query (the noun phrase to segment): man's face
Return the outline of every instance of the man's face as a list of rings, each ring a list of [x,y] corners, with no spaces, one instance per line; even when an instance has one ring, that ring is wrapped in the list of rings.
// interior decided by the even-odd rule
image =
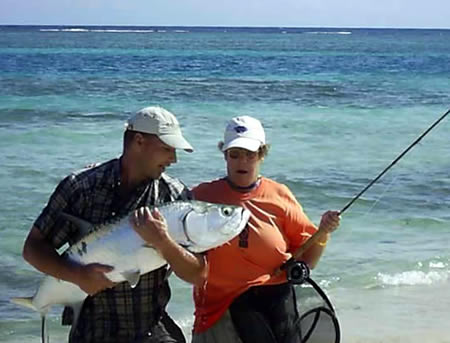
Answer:
[[[152,135],[153,136],[142,136],[143,138],[140,151],[141,154],[140,163],[143,173],[149,178],[155,179],[159,178],[166,168],[172,164],[177,162],[176,155],[176,149],[168,145],[163,142],[156,136]]]

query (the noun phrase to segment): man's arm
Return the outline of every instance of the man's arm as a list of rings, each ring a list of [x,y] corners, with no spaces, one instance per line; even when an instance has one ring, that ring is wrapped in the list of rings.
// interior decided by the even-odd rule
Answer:
[[[37,227],[33,227],[30,231],[24,245],[23,252],[24,259],[34,267],[43,273],[48,274],[56,278],[76,284],[85,292],[92,295],[104,289],[113,287],[114,283],[107,278],[104,273],[111,271],[112,267],[99,264],[80,265],[69,261],[61,257],[50,243],[44,237]]]
[[[155,247],[168,262],[177,276],[190,283],[196,285],[202,285],[206,279],[207,273],[206,261],[204,256],[199,254],[194,254],[188,251],[179,245],[169,236],[166,223],[159,211],[155,210],[151,213],[148,207],[143,207],[135,212],[132,220],[134,229],[141,237],[145,241]]]

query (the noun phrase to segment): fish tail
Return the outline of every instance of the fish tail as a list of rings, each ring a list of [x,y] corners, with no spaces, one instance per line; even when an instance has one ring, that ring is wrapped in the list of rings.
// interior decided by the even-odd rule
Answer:
[[[33,297],[15,297],[10,299],[11,302],[21,306],[26,307],[34,311],[40,312],[39,311],[33,304]]]
[[[11,302],[18,305],[29,308],[30,309],[34,311],[42,313],[41,314],[41,342],[44,343],[49,343],[49,336],[47,326],[46,316],[46,312],[39,311],[34,305],[33,302],[33,297],[15,297],[10,299]]]

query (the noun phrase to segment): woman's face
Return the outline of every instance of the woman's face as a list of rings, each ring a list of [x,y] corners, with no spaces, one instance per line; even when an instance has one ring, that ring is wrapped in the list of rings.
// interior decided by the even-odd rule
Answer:
[[[225,151],[225,158],[227,165],[227,172],[228,178],[231,182],[237,186],[242,187],[248,187],[258,179],[260,165],[263,159],[259,157],[258,151],[254,152],[241,148],[231,148]]]

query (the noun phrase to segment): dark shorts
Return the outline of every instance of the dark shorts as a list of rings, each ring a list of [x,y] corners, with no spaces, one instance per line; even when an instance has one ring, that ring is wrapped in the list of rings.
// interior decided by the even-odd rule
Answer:
[[[147,336],[136,340],[134,343],[186,343],[186,341],[182,331],[176,323],[166,314],[162,318],[152,329],[150,333],[147,334]]]
[[[254,342],[265,343],[301,343],[301,337],[299,321],[299,316],[296,304],[293,286],[286,282],[285,284],[253,287],[234,300],[230,307],[230,314],[235,327],[241,339],[245,343],[250,343]]]
[[[179,326],[169,317],[167,313],[164,313],[161,319],[151,328],[150,332],[145,333],[132,337],[118,334],[114,337],[102,337],[101,339],[89,340],[96,343],[103,343],[186,343],[186,341],[183,333]],[[72,335],[69,341],[71,343],[85,343],[86,339]]]
[[[217,322],[210,328],[207,331],[199,333],[193,333],[192,339],[192,343],[242,343],[234,327],[228,310],[220,319],[218,322]]]

